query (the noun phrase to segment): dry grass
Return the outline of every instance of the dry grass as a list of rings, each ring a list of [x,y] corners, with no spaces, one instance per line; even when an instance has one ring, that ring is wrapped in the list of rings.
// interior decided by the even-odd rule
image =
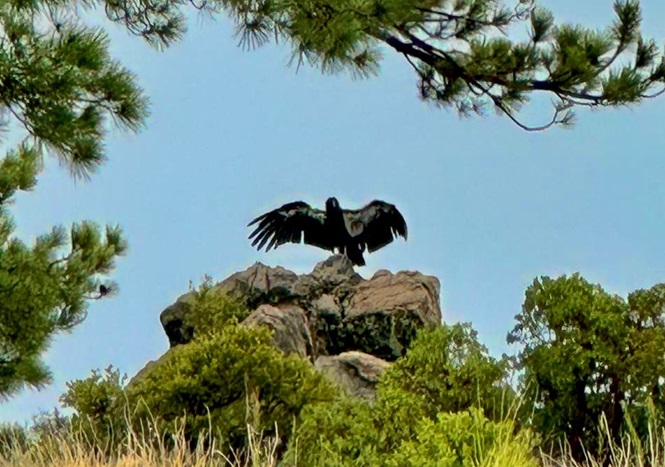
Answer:
[[[279,442],[277,437],[267,437],[247,423],[247,445],[243,453],[232,453],[229,458],[213,437],[204,437],[192,451],[186,440],[182,427],[166,440],[155,430],[145,430],[149,435],[140,435],[131,429],[115,453],[105,453],[91,449],[91,441],[66,429],[44,434],[27,442],[10,442],[0,446],[0,466],[12,467],[161,467],[277,467],[277,450]],[[609,428],[606,421],[602,419],[601,426],[612,455],[611,467],[648,467],[665,466],[665,429],[651,424],[646,442],[641,442],[629,421],[629,431],[620,443],[609,443]],[[605,467],[609,465],[598,459],[588,458],[583,462],[576,462],[570,455],[570,451],[564,447],[565,455],[556,457],[541,452],[539,462],[544,467]],[[524,452],[518,453],[495,446],[498,450],[491,456],[491,462],[481,465],[498,467],[530,464],[517,461],[530,454]]]
[[[191,449],[185,438],[183,429],[177,430],[175,434],[169,437],[168,447],[164,438],[155,431],[146,430],[151,434],[142,437],[132,430],[114,453],[106,454],[99,450],[91,449],[91,442],[80,435],[73,434],[70,430],[64,430],[59,434],[47,434],[26,443],[9,443],[0,452],[0,465],[8,467],[133,467],[216,467],[220,466],[239,467],[273,467],[277,465],[276,455],[277,439],[272,437],[264,437],[262,433],[256,432],[248,425],[248,434],[247,455],[233,452],[231,458],[225,455],[213,438],[201,440],[195,449]]]
[[[206,447],[201,442],[194,450],[190,450],[181,429],[171,439],[173,447],[167,447],[162,438],[155,434],[149,440],[131,432],[115,454],[105,454],[91,450],[89,441],[70,433],[43,437],[24,446],[15,445],[4,450],[4,454],[0,454],[0,465],[10,467],[158,467],[227,467],[276,467],[277,463],[276,452],[278,443],[276,439],[271,437],[263,437],[262,433],[256,432],[248,425],[248,436],[247,455],[234,454],[229,458],[220,451],[213,440],[207,440],[210,446]],[[615,444],[610,447],[614,457],[613,467],[647,467],[664,466],[665,429],[658,432],[651,432],[646,446],[638,442],[631,436],[627,436],[620,445]],[[568,456],[553,458],[543,453],[541,459],[543,467],[605,467],[601,460],[589,459],[584,462],[577,462]],[[516,465],[513,458],[516,453],[506,452],[510,459],[496,459],[496,466],[505,466]]]
[[[644,441],[640,440],[637,433],[629,420],[627,420],[628,430],[619,443],[610,441],[611,439],[609,426],[605,417],[601,418],[600,428],[604,435],[605,444],[609,449],[612,462],[608,464],[601,459],[596,459],[588,455],[584,461],[575,461],[570,454],[570,450],[564,447],[566,455],[554,458],[544,453],[540,454],[544,467],[604,467],[608,466],[615,467],[665,467],[665,428],[661,427],[654,422],[655,416],[652,410],[648,430],[648,438]]]

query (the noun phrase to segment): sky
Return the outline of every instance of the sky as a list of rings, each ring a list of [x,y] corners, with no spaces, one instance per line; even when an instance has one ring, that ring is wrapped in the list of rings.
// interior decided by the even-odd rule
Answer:
[[[216,21],[194,19],[184,40],[163,52],[156,51],[118,27],[109,25],[113,54],[137,75],[152,102],[147,128],[137,135],[112,130],[107,141],[108,161],[89,182],[75,181],[55,161],[48,161],[34,192],[20,194],[13,209],[19,237],[28,242],[55,225],[87,220],[121,225],[129,241],[129,252],[117,262],[118,295],[91,304],[88,319],[70,333],[57,336],[45,358],[54,375],[53,384],[40,391],[28,390],[0,405],[0,420],[24,422],[37,413],[55,409],[68,381],[85,378],[94,370],[112,365],[130,377],[169,348],[158,314],[207,273],[218,281],[259,261],[305,273],[329,255],[325,251],[302,245],[288,245],[264,254],[251,248],[247,221],[284,203],[300,199],[321,207],[328,196],[337,196],[343,207],[354,208],[376,198],[396,204],[409,224],[409,241],[398,240],[366,258],[367,266],[357,271],[368,279],[377,269],[416,270],[439,278],[444,322],[470,322],[493,356],[517,350],[505,344],[527,287],[539,275],[555,276],[577,272],[617,295],[652,286],[665,279],[665,257],[663,121],[665,97],[631,108],[579,111],[576,127],[529,134],[499,115],[461,119],[454,112],[439,109],[418,100],[415,74],[403,59],[387,50],[380,77],[357,81],[346,75],[327,76],[314,69],[288,67],[289,49],[271,44],[251,53],[236,47],[231,21],[221,16]],[[611,1],[550,0],[541,4],[552,9],[557,19],[603,28],[613,19]],[[642,0],[645,35],[664,43],[665,5],[659,0]],[[549,106],[537,104],[527,113],[536,122],[549,116]]]

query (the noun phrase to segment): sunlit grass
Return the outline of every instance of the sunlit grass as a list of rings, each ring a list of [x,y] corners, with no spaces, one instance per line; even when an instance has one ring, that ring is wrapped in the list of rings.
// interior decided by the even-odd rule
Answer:
[[[105,466],[124,467],[151,467],[155,466],[178,467],[206,467],[219,466],[242,467],[272,467],[277,465],[276,457],[277,439],[273,437],[266,437],[247,426],[248,441],[244,452],[231,452],[230,457],[227,450],[222,451],[217,441],[212,437],[202,437],[193,449],[186,439],[182,427],[167,436],[149,428],[140,434],[131,429],[127,429],[127,435],[114,451],[109,453],[99,449],[94,449],[90,440],[70,429],[66,429],[51,433],[44,433],[31,439],[5,439],[0,447],[0,465],[8,467],[101,467]]]
[[[600,430],[603,436],[603,441],[609,453],[606,459],[595,458],[587,454],[584,461],[575,461],[571,456],[569,446],[563,446],[564,455],[554,458],[542,452],[541,456],[544,466],[549,467],[604,467],[608,466],[615,467],[660,467],[665,466],[665,428],[658,423],[655,410],[653,404],[649,404],[648,430],[646,439],[640,439],[630,419],[626,419],[626,431],[619,442],[611,441],[610,429],[606,417],[602,415],[600,421]]]
[[[246,424],[247,444],[240,452],[225,450],[219,440],[211,436],[202,436],[193,448],[185,436],[184,421],[169,435],[154,428],[158,424],[153,420],[139,433],[127,424],[124,437],[112,450],[96,449],[92,446],[99,446],[98,440],[87,438],[79,432],[66,425],[54,430],[40,430],[38,435],[33,433],[25,437],[26,431],[5,429],[0,444],[0,465],[10,467],[26,466],[35,467],[154,467],[158,466],[175,467],[276,467],[278,463],[279,441],[278,436],[266,436],[261,432],[255,431],[251,423]],[[628,419],[626,432],[620,442],[610,442],[610,431],[606,419],[601,419],[600,427],[611,456],[612,462],[587,456],[585,461],[575,461],[570,454],[570,449],[563,445],[561,455],[553,456],[541,451],[536,456],[536,463],[546,467],[644,467],[665,466],[665,430],[656,423],[653,411],[649,423],[647,440],[641,440]],[[511,442],[516,434],[503,430],[485,455],[471,465],[482,467],[515,467],[523,465],[533,465],[533,452],[517,449],[516,444]],[[436,465],[436,459],[432,459],[432,465]]]

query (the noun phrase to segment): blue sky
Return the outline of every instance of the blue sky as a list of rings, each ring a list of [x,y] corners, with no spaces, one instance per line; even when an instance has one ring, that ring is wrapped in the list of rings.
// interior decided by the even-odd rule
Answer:
[[[113,53],[138,75],[153,104],[147,128],[139,136],[113,131],[108,140],[108,162],[90,182],[75,182],[53,161],[48,163],[34,192],[19,195],[14,211],[19,236],[28,241],[53,226],[87,219],[122,225],[130,243],[129,253],[119,260],[115,279],[122,289],[116,297],[92,304],[88,319],[71,333],[57,337],[45,359],[54,373],[54,384],[39,392],[27,391],[0,406],[0,421],[24,421],[40,411],[56,408],[67,381],[88,376],[91,370],[112,365],[131,375],[169,348],[159,321],[160,312],[206,273],[219,280],[258,261],[307,273],[327,252],[300,245],[286,246],[268,253],[256,252],[247,240],[247,222],[267,210],[298,198],[319,206],[332,194],[350,209],[378,197],[398,205],[409,225],[409,242],[399,240],[367,258],[368,266],[358,271],[367,278],[377,269],[416,270],[439,277],[444,321],[470,321],[494,355],[510,350],[504,339],[521,307],[524,290],[536,276],[578,272],[618,294],[654,285],[665,278],[663,116],[665,97],[633,108],[580,113],[576,128],[527,134],[502,117],[462,119],[418,101],[414,75],[406,62],[387,51],[381,76],[360,82],[345,75],[325,76],[310,68],[287,68],[288,49],[271,45],[250,53],[237,49],[230,21],[221,17],[215,21],[193,21],[184,41],[161,54],[117,27],[110,27]],[[602,28],[612,20],[611,2],[543,1],[559,18]],[[663,42],[665,4],[658,0],[642,0],[646,35]],[[545,118],[549,109],[538,104],[530,113]]]

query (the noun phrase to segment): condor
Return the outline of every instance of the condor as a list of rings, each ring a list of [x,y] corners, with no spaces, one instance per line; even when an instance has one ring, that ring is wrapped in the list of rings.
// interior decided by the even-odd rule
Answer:
[[[394,205],[378,200],[374,200],[358,210],[347,210],[341,208],[337,199],[331,196],[326,202],[325,211],[314,208],[302,201],[288,203],[249,222],[248,227],[259,223],[248,239],[254,238],[252,243],[259,251],[266,245],[266,252],[287,242],[294,243],[303,243],[334,252],[336,251],[347,256],[354,265],[365,266],[363,254],[366,250],[371,253],[389,244],[399,235],[407,240],[407,228],[404,218]]]

